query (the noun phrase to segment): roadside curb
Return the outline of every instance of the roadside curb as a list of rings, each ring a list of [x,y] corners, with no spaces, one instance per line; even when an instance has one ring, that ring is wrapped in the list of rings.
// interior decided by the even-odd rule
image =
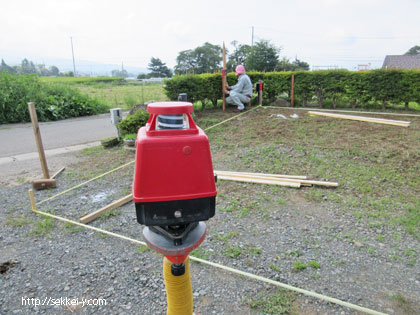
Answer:
[[[79,151],[85,148],[96,146],[100,145],[102,143],[100,141],[97,141],[93,142],[70,146],[59,148],[47,150],[45,150],[45,154],[47,158],[48,157],[71,152]],[[0,158],[0,165],[10,163],[28,160],[32,159],[39,158],[38,153],[39,152],[30,152],[32,153],[28,153],[16,155],[8,157],[4,157]]]

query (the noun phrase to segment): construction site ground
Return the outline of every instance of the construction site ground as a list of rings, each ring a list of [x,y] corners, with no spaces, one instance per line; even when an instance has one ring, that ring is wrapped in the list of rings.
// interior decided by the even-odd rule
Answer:
[[[394,119],[412,121],[409,128],[321,117],[311,117],[304,111],[274,108],[258,108],[205,132],[209,137],[215,170],[305,175],[313,179],[338,182],[339,188],[311,187],[294,188],[218,180],[217,214],[207,222],[208,230],[206,240],[192,255],[211,261],[388,314],[420,314],[420,117],[388,117]],[[43,177],[38,159],[0,165],[2,176],[0,190],[1,209],[0,250],[0,314],[117,314],[163,314],[167,308],[162,271],[162,256],[145,247],[117,238],[32,213],[28,195],[32,179]],[[289,291],[193,261],[191,269],[195,314],[360,314],[352,309]],[[133,164],[40,205],[39,210],[77,221],[82,216],[98,209],[130,193],[134,169]],[[47,158],[52,173],[65,166],[65,170],[57,179],[58,188],[34,192],[38,202],[133,160],[135,154],[120,147],[105,150],[99,146]],[[96,227],[143,241],[142,228],[136,221],[134,206],[131,202],[89,223]],[[25,305],[28,298],[54,298],[105,299],[107,305]],[[203,130],[234,115],[231,110],[211,110],[195,113],[195,121]]]

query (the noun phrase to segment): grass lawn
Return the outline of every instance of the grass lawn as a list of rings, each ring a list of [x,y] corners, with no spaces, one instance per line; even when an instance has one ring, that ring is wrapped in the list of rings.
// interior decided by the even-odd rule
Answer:
[[[41,81],[50,84],[58,84],[69,85],[77,89],[91,97],[96,98],[108,105],[109,108],[119,107],[125,109],[129,109],[138,104],[143,104],[148,101],[152,100],[157,101],[168,101],[168,97],[164,94],[163,83],[153,82],[149,82],[143,83],[135,81],[131,82],[123,81],[119,78],[105,77],[86,77],[81,78],[77,77],[41,77]]]
[[[103,101],[111,107],[120,107],[124,109],[129,109],[138,104],[143,104],[148,101],[152,100],[157,101],[167,101],[168,99],[163,90],[163,83],[143,83],[139,84],[128,84],[116,85],[110,84],[82,85],[75,86],[83,93],[87,94],[92,97],[95,97]]]
[[[354,122],[323,117],[311,117],[304,112],[298,112],[300,118],[284,120],[270,115],[280,113],[291,115],[293,110],[265,109],[250,113],[246,120],[239,119],[207,132],[212,148],[212,153],[214,157],[215,169],[238,171],[303,175],[307,175],[315,179],[339,182],[338,189],[328,189],[317,187],[301,190],[304,200],[321,204],[325,202],[334,202],[345,212],[349,212],[361,220],[365,220],[374,225],[400,225],[420,240],[420,152],[418,144],[420,137],[419,118],[403,119],[412,121],[411,128],[393,127],[370,123]],[[224,114],[217,110],[211,115],[200,112],[195,113],[198,124],[204,129],[221,119]],[[247,208],[247,198],[239,198],[238,208]],[[281,188],[286,191],[291,189]]]

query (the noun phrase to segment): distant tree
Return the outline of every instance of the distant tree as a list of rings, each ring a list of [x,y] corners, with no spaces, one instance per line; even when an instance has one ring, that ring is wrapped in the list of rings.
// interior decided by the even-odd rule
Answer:
[[[140,73],[139,75],[138,73],[137,79],[147,79],[148,77],[148,75],[144,73]]]
[[[266,40],[261,40],[251,47],[249,54],[246,59],[245,66],[247,70],[256,71],[263,71],[267,72],[274,71],[278,61],[280,49]]]
[[[193,50],[187,50],[181,51],[178,55],[177,60],[177,64],[175,67],[175,73],[178,74],[195,73],[199,74],[204,73],[212,73],[220,70],[220,66],[222,59],[222,49],[220,46],[216,45],[206,42],[201,46],[197,47]]]
[[[420,46],[416,45],[417,46],[414,46],[407,51],[404,55],[420,55]]]
[[[300,60],[296,58],[294,62],[292,63],[296,66],[295,70],[302,70],[309,71],[310,67],[308,63]]]
[[[277,63],[275,70],[278,71],[288,71],[305,70],[309,70],[309,64],[296,58],[292,63],[288,58],[284,57]]]
[[[23,59],[20,65],[14,66],[12,67],[7,65],[3,59],[1,60],[0,67],[0,71],[4,71],[4,70],[8,71],[12,73],[25,74],[37,74],[41,76],[56,76],[60,75],[59,69],[55,66],[51,66],[47,69],[44,64],[40,64],[36,65],[31,61],[30,61],[26,58],[24,59]]]
[[[179,53],[176,60],[177,62],[176,66],[174,68],[176,74],[181,74],[194,73],[195,71],[195,61],[194,54],[193,50],[184,50]]]
[[[251,46],[245,44],[243,45],[237,43],[239,42],[235,41],[234,40],[231,44],[233,45],[235,49],[232,54],[229,54],[228,59],[226,66],[228,72],[234,71],[237,65],[244,64],[250,52],[251,48]]]
[[[124,69],[120,70],[112,70],[111,73],[113,77],[120,77],[124,78],[128,77],[128,72]]]
[[[33,73],[37,73],[37,69],[33,62],[32,61],[28,61],[26,58],[22,60],[20,69],[19,73],[29,74]]]
[[[3,59],[1,61],[0,67],[0,71],[6,71],[12,73],[16,72],[15,71],[15,69],[7,65]]]
[[[202,46],[198,46],[194,51],[195,63],[197,73],[212,73],[220,70],[220,64],[222,61],[222,49],[220,46],[211,44],[207,42]]]
[[[44,64],[38,64],[37,67],[37,73],[41,76],[49,76],[50,74],[49,70],[46,68]]]
[[[148,68],[151,72],[148,77],[156,77],[160,78],[165,77],[171,77],[172,74],[170,69],[166,66],[166,64],[162,62],[159,58],[156,58],[152,57],[150,62],[148,66]]]
[[[292,71],[294,70],[294,66],[293,63],[291,63],[289,59],[285,57],[283,57],[277,64],[275,70],[276,71]]]
[[[59,76],[60,71],[59,71],[58,67],[54,66],[50,66],[49,69],[50,75],[53,76]]]
[[[61,73],[61,76],[70,77],[74,77],[74,72],[72,71],[67,71],[69,72]]]

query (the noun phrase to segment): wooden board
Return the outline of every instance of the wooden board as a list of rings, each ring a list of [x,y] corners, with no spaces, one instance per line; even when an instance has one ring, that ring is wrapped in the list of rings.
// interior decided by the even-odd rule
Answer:
[[[368,117],[347,115],[337,114],[328,113],[324,112],[308,111],[308,115],[322,116],[335,118],[352,120],[368,122],[376,123],[381,124],[392,125],[404,127],[409,127],[411,122],[407,121],[391,120],[378,118]]]
[[[218,179],[225,180],[237,181],[241,182],[256,183],[265,184],[276,185],[292,187],[296,188],[300,188],[300,183],[291,182],[287,182],[277,179],[264,179],[252,178],[236,177],[225,175],[220,175],[219,174]]]
[[[313,185],[331,187],[338,187],[338,183],[334,182],[318,181],[293,178],[277,178],[264,176],[256,175],[234,174],[223,174],[219,172],[218,178],[221,176],[233,178],[255,179],[279,180],[280,181],[284,182],[299,183],[303,186],[311,186]]]
[[[103,214],[108,212],[121,206],[131,201],[132,199],[132,194],[130,194],[126,196],[116,201],[115,201],[108,205],[85,216],[79,219],[80,222],[85,224],[90,222],[94,220]]]
[[[243,175],[260,176],[276,178],[282,178],[301,179],[307,179],[307,176],[293,175],[274,174],[256,173],[245,172],[225,171],[215,170],[214,172],[217,174],[230,175],[228,174],[237,175]]]
[[[55,179],[59,174],[65,170],[65,167],[62,168],[55,173],[55,174],[50,177],[53,179]]]

